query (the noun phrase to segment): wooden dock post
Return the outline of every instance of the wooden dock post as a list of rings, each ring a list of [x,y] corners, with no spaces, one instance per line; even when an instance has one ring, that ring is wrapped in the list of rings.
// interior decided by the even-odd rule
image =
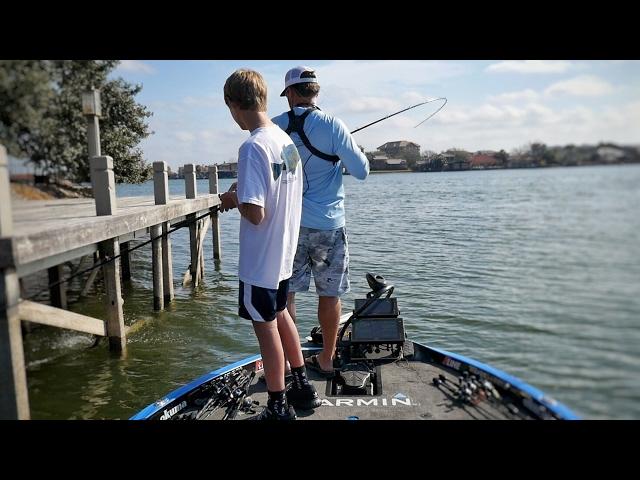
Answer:
[[[197,242],[199,261],[199,280],[204,280],[204,243],[206,238],[206,234],[210,223],[210,218],[206,217],[205,219],[199,221],[198,224]]]
[[[83,92],[81,99],[82,101],[83,114],[87,120],[87,137],[89,154],[89,158],[97,157],[101,156],[100,134],[99,127],[99,119],[101,116],[101,106],[100,93],[99,89],[92,87],[87,91]]]
[[[19,419],[29,419],[30,415],[21,326],[18,312],[19,292],[19,283],[15,265],[10,265],[4,268],[0,268],[0,420]],[[13,233],[13,224],[11,206],[11,191],[9,179],[8,162],[5,146],[0,145],[0,238],[4,237],[3,247],[12,252],[13,248],[10,237]]]
[[[221,257],[220,226],[218,216],[218,208],[214,207],[210,209],[211,214],[210,216],[212,224],[213,250],[214,261],[219,261]],[[209,193],[216,195],[219,193],[218,188],[218,169],[217,165],[209,165]]]
[[[131,281],[130,255],[128,251],[130,247],[129,242],[123,242],[121,245],[121,254],[122,278],[123,281]]]
[[[167,304],[173,301],[174,297],[173,274],[172,260],[171,241],[169,234],[167,233],[170,229],[170,222],[162,222],[162,233],[163,235],[161,244],[162,256],[163,289],[164,295],[164,303]],[[154,174],[154,196],[156,205],[164,205],[169,203],[170,199],[169,195],[167,165],[165,161],[153,162]]]
[[[116,258],[103,266],[103,272],[106,294],[107,322],[107,332],[109,339],[110,349],[114,351],[124,351],[126,346],[126,337],[123,314],[120,275],[120,259]],[[96,212],[97,216],[112,215],[116,212],[115,182],[113,170],[113,159],[108,156],[91,157],[91,176],[94,189]],[[120,247],[118,238],[113,238],[100,243],[100,256],[103,261],[120,255]]]
[[[161,232],[162,234],[162,229],[160,225],[154,225],[149,229],[152,240],[152,265],[153,287],[153,298],[154,310],[158,311],[164,309],[163,274],[162,243]]]
[[[67,284],[65,282],[49,287],[50,297],[50,301],[52,306],[66,310],[68,308],[67,295]],[[62,264],[48,268],[48,277],[49,285],[52,285],[60,281],[64,278],[63,271],[64,264]]]
[[[205,226],[205,220],[198,220],[197,224],[198,226],[197,235],[198,259],[198,274],[199,276],[198,283],[203,280],[204,276],[204,259],[203,244],[206,237],[206,231],[208,227],[209,223],[209,219],[207,216],[206,220],[207,222]]]
[[[189,224],[190,240],[190,257],[191,261],[190,266],[190,272],[192,284],[195,288],[199,283],[199,261],[198,248],[197,227],[195,223]],[[185,185],[186,199],[195,199],[197,196],[197,190],[195,170],[194,164],[185,164],[184,168]],[[192,220],[198,216],[194,213],[186,216],[187,220]]]

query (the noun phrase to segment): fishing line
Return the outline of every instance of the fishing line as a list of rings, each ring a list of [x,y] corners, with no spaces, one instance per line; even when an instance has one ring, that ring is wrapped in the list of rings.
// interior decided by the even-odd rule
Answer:
[[[19,299],[18,303],[7,307],[7,309],[14,307],[24,301],[33,299],[51,288],[68,282],[73,279],[97,268],[105,265],[119,258],[126,253],[132,252],[154,241],[178,230],[212,214],[208,211],[207,213],[192,219],[185,220],[178,222],[168,231],[139,244],[129,249],[121,250],[121,254],[110,257],[108,256],[105,260],[94,265],[88,268],[78,272],[64,279],[47,285],[46,287],[27,297]]]
[[[349,133],[353,134],[357,132],[391,117],[412,109],[432,102],[440,100],[444,100],[443,104],[433,113],[416,125],[414,128],[418,127],[431,118],[441,110],[446,104],[448,100],[444,97],[440,97],[438,98],[432,99],[406,108],[375,121],[354,130]]]

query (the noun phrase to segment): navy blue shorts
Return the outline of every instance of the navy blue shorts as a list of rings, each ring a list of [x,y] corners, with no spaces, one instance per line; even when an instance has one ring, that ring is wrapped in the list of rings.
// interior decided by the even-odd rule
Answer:
[[[277,289],[268,289],[252,285],[239,281],[239,316],[243,318],[259,322],[264,322],[273,321],[276,317],[277,312],[284,310],[287,306],[287,297],[289,290],[289,278],[280,282]]]

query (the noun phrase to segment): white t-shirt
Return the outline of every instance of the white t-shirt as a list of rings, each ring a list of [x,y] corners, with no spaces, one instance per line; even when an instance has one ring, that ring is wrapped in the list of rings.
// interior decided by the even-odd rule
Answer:
[[[259,225],[254,225],[242,216],[240,223],[240,230],[239,279],[248,284],[276,290],[280,281],[290,278],[298,240],[301,213],[303,174],[299,154],[290,137],[276,125],[255,129],[239,149],[237,195],[239,202],[257,205],[264,208],[265,217]]]

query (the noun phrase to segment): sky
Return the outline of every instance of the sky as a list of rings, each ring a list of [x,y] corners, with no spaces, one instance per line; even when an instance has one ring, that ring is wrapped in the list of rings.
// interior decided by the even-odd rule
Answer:
[[[148,120],[153,134],[141,143],[146,161],[166,161],[173,170],[186,163],[209,164],[236,161],[239,146],[250,135],[235,124],[223,100],[223,88],[226,78],[238,68],[250,68],[260,72],[268,84],[268,114],[272,117],[288,110],[287,98],[279,97],[287,70],[298,65],[314,67],[321,89],[317,104],[322,110],[339,118],[352,130],[402,109],[430,99],[446,97],[447,103],[441,111],[420,126],[415,127],[443,103],[437,101],[393,117],[354,134],[355,140],[369,152],[388,141],[407,140],[419,144],[422,150],[439,152],[453,147],[470,151],[503,149],[509,152],[535,142],[557,145],[611,142],[628,145],[640,145],[640,61],[611,60],[549,61],[541,60],[473,61],[359,60],[320,61],[310,60],[176,60],[123,60],[111,75],[144,86],[135,99],[154,113]]]

